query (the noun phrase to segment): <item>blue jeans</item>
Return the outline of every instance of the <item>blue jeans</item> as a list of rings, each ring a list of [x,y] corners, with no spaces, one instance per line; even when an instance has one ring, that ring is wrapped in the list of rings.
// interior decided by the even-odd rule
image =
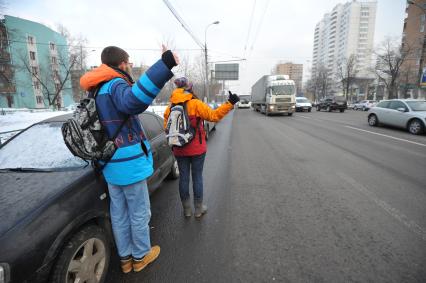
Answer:
[[[130,256],[137,259],[141,258],[149,252],[151,248],[149,223],[151,215],[149,194],[146,180],[129,185],[120,186],[108,184],[110,199],[110,210],[113,232],[119,256],[123,258]]]
[[[194,201],[203,201],[203,170],[204,162],[206,154],[196,156],[180,157],[176,157],[178,164],[180,174],[179,185],[179,189],[180,197],[182,201],[186,200],[190,197],[189,190],[189,182],[190,172],[192,172],[193,191],[194,195]]]

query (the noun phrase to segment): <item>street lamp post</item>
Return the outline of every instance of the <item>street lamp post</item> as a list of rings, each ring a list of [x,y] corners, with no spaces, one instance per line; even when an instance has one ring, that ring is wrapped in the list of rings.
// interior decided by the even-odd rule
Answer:
[[[216,21],[206,26],[205,31],[204,51],[205,59],[205,93],[207,98],[207,102],[209,102],[209,84],[208,67],[208,62],[207,45],[206,41],[207,31],[208,29],[211,25],[215,25],[219,24],[219,21]]]

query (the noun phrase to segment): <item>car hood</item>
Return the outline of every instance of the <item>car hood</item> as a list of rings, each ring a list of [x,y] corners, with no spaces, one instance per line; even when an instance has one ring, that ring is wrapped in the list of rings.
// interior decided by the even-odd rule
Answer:
[[[1,186],[0,199],[0,208],[2,215],[0,225],[0,238],[11,229],[26,218],[31,216],[35,211],[62,193],[78,178],[88,172],[88,169],[78,169],[78,170],[58,172],[0,172],[0,182]]]
[[[296,105],[301,106],[312,106],[311,103],[306,103],[296,102]]]

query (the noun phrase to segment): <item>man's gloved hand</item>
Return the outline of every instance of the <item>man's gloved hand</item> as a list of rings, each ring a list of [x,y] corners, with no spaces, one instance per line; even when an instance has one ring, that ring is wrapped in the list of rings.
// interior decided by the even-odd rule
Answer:
[[[232,104],[235,105],[238,101],[239,103],[240,99],[238,95],[234,93],[234,94],[230,91],[228,91],[229,93],[228,101]]]
[[[170,50],[166,50],[168,49],[163,45],[162,46],[162,55],[161,59],[170,70],[179,64],[179,59],[177,55],[178,54],[176,54]]]

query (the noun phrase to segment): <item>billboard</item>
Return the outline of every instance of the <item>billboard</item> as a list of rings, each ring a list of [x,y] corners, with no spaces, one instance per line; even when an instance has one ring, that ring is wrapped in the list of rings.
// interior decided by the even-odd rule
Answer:
[[[239,64],[235,63],[231,63],[229,64],[215,64],[215,76],[214,76],[216,80],[238,80],[239,78]]]

